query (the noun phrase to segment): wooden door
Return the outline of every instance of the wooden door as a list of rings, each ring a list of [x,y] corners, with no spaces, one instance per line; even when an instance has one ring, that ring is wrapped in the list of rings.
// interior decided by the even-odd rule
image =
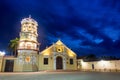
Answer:
[[[62,57],[58,56],[56,59],[56,69],[63,69],[63,62]]]

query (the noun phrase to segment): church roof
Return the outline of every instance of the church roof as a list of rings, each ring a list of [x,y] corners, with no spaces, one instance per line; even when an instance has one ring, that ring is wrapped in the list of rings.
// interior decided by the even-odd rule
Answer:
[[[63,44],[61,40],[59,40],[54,44],[61,45]]]

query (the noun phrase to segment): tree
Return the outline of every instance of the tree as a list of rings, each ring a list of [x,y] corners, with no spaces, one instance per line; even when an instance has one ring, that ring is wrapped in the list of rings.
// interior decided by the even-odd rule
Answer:
[[[8,50],[12,52],[12,55],[17,56],[17,50],[19,39],[20,38],[16,38],[12,40],[11,39],[9,45],[8,46]]]
[[[83,60],[86,61],[96,61],[97,59],[96,55],[94,54],[90,54],[86,56],[85,56]]]

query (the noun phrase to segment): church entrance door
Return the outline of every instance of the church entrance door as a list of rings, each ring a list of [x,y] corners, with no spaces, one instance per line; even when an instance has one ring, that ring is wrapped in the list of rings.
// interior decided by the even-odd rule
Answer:
[[[63,61],[62,57],[58,56],[56,59],[56,69],[63,69]]]

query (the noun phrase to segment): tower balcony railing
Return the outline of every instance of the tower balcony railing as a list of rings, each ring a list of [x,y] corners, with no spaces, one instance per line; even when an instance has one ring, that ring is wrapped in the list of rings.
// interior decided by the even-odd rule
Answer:
[[[31,46],[27,47],[21,46],[16,49],[21,50],[35,50],[39,51],[39,48],[38,48]]]

